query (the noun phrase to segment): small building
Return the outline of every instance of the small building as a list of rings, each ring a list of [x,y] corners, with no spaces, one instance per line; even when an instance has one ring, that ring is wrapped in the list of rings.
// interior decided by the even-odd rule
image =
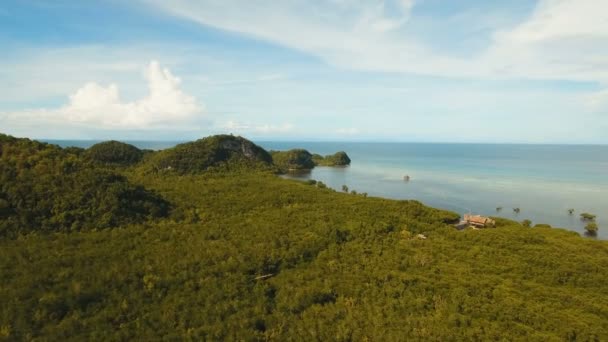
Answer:
[[[483,228],[488,227],[494,227],[496,222],[492,219],[491,218],[478,215],[465,214],[462,221],[461,221],[460,225],[465,224],[470,226]]]

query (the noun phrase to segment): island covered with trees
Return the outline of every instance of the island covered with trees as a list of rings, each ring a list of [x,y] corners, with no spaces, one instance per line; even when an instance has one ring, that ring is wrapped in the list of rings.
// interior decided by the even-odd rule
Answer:
[[[406,340],[539,340],[600,341],[608,338],[608,243],[560,229],[496,218],[496,229],[457,231],[452,225],[460,220],[458,214],[428,207],[414,200],[390,200],[330,189],[319,181],[300,182],[276,177],[278,173],[327,165],[340,166],[351,163],[345,152],[323,157],[304,150],[269,152],[244,138],[227,135],[209,137],[161,151],[149,151],[116,141],[100,143],[87,149],[66,148],[0,134],[0,306],[0,340]]]
[[[345,151],[339,151],[332,155],[323,156],[319,154],[312,154],[308,151],[304,149],[292,149],[287,151],[270,151],[274,164],[283,172],[310,170],[317,166],[340,167],[350,166],[351,160]]]

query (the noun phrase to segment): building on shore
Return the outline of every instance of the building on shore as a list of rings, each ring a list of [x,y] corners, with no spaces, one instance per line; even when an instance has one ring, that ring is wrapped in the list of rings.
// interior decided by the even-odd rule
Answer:
[[[496,223],[495,220],[491,219],[491,218],[479,215],[465,214],[463,218],[460,222],[456,227],[462,229],[470,226],[478,228],[483,228],[494,227]]]

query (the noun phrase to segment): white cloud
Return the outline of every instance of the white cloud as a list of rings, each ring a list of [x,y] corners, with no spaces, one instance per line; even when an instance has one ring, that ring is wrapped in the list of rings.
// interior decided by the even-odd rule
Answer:
[[[350,127],[352,128],[341,128],[336,130],[336,133],[340,135],[355,135],[359,134],[359,129]]]
[[[593,111],[600,112],[608,111],[608,89],[599,91],[586,96],[584,100],[588,108]]]
[[[479,60],[485,64],[490,65],[493,73],[500,73],[506,76],[514,76],[526,78],[555,79],[606,82],[608,78],[608,23],[605,16],[608,11],[608,2],[601,0],[541,0],[531,17],[514,28],[496,31],[492,45]]]
[[[497,29],[485,49],[470,58],[465,58],[433,51],[431,42],[423,42],[408,32],[411,10],[415,5],[414,0],[379,0],[355,1],[329,0],[312,2],[303,0],[277,1],[264,0],[255,2],[234,0],[210,1],[175,0],[170,2],[158,0],[144,0],[153,3],[174,15],[184,17],[202,24],[250,35],[319,56],[330,64],[356,69],[414,73],[454,77],[495,78],[554,79],[597,82],[608,81],[608,22],[605,18],[608,11],[608,0],[540,0],[532,15],[518,25]],[[391,12],[388,7],[400,9]]]
[[[243,133],[266,134],[283,134],[288,133],[293,131],[295,127],[292,123],[286,123],[278,125],[268,124],[250,124],[239,122],[234,120],[230,120],[218,126],[221,129],[230,132]]]
[[[102,129],[139,129],[172,128],[186,126],[196,118],[203,113],[203,106],[193,97],[183,92],[180,88],[180,79],[176,77],[166,68],[162,69],[158,62],[152,60],[144,73],[148,88],[148,94],[139,100],[128,102],[121,100],[118,86],[114,84],[104,86],[94,82],[89,82],[69,96],[69,103],[57,109],[39,109],[6,113],[4,115],[10,125],[22,127],[27,126],[28,122],[39,127],[44,124],[89,126]]]
[[[159,41],[155,43],[144,42],[129,45],[115,44],[87,44],[66,46],[44,45],[24,45],[7,51],[0,56],[0,104],[13,103],[22,107],[29,103],[42,102],[58,104],[69,94],[91,81],[105,85],[115,83],[119,85],[121,97],[129,100],[146,96],[147,90],[140,77],[142,69],[151,60],[161,60],[163,66],[172,70],[188,70],[188,74],[183,75],[189,86],[198,81],[195,77],[191,77],[193,72],[199,73],[199,79],[204,75],[211,75],[210,70],[221,69],[222,60],[216,57],[210,57],[205,52],[189,45]],[[198,65],[202,65],[208,67],[191,70]]]

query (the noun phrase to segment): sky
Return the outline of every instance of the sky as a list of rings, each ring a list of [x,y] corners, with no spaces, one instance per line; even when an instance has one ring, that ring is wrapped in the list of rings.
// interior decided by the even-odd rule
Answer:
[[[90,0],[2,0],[0,4],[0,132],[22,137],[54,139],[191,140],[217,133],[232,133],[259,140],[286,140],[608,144],[608,0],[522,0],[500,1],[472,0],[170,0]]]

